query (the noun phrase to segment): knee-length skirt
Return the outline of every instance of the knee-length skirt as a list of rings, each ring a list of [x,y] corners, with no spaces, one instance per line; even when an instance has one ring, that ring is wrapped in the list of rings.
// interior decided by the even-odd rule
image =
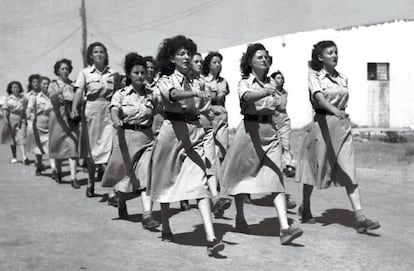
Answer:
[[[79,124],[73,122],[68,120],[67,113],[64,105],[54,105],[53,109],[50,113],[49,126],[49,157],[53,159],[64,159],[73,158],[77,157],[78,153]]]
[[[153,134],[150,128],[140,131],[126,129],[120,128],[114,136],[113,149],[106,169],[102,179],[102,187],[114,187],[116,191],[120,191],[126,193],[145,189],[148,183],[150,162],[153,143]]]
[[[265,123],[261,123],[243,120],[237,128],[236,133],[221,167],[220,174],[220,184],[222,188],[222,192],[230,195],[234,195],[242,193],[260,193],[285,192],[281,168],[281,147],[276,126],[273,122]]]
[[[205,198],[211,197],[207,184],[207,180],[208,170],[206,164],[205,149],[208,145],[204,144],[205,130],[199,121],[187,122],[171,120],[165,119],[162,125],[158,136],[155,141],[151,162],[150,193],[153,201],[164,203],[174,202],[182,200]]]
[[[28,130],[27,141],[27,148],[35,154],[40,155],[48,154],[49,150],[49,118],[50,120],[49,114],[45,115],[40,115],[36,116],[36,120],[32,123],[32,127]]]
[[[216,158],[218,161],[218,165],[220,164],[219,162],[223,160],[225,156],[229,146],[229,140],[228,119],[228,115],[226,109],[222,106],[214,105],[211,109],[213,117],[212,120],[213,131],[214,139],[216,147]]]
[[[351,123],[348,118],[340,120],[336,117],[332,115],[316,114],[313,121],[307,128],[302,148],[300,152],[299,161],[296,175],[297,181],[306,184],[315,186],[320,189],[328,188],[333,184],[336,186],[352,186],[356,184],[355,177],[354,150],[351,129]]]
[[[114,130],[110,116],[109,106],[111,102],[98,100],[99,101],[87,101],[85,107],[85,118],[87,129],[88,158],[91,159],[94,164],[104,164],[108,162],[111,153]]]
[[[9,114],[9,123],[10,125],[7,124],[5,120],[3,120],[1,132],[0,137],[0,144],[8,144],[13,145],[15,144],[20,145],[24,145],[26,144],[27,132],[27,126],[26,122],[22,117],[20,114],[16,114],[13,113]]]

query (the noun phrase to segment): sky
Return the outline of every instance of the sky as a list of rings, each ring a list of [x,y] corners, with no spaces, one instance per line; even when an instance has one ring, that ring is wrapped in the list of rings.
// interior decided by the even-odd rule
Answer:
[[[378,0],[249,0],[149,0],[144,1],[134,0],[85,0],[87,16],[88,42],[101,41],[108,47],[110,65],[122,72],[123,59],[126,53],[134,51],[142,55],[155,55],[161,40],[179,34],[183,34],[193,39],[202,53],[284,34],[320,29],[337,28],[391,21],[398,19],[414,19],[414,0],[396,0],[392,1]],[[0,0],[0,95],[5,95],[7,83],[12,80],[21,81],[26,87],[28,76],[34,72],[54,78],[53,66],[56,61],[62,58],[68,58],[72,60],[74,68],[70,78],[75,79],[82,66],[81,49],[81,24],[79,10],[81,0]]]

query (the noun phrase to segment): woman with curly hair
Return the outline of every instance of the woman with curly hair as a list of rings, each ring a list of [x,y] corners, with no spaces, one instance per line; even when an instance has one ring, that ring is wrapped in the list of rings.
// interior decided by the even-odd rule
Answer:
[[[43,155],[48,154],[49,136],[49,123],[50,113],[52,109],[52,105],[48,96],[47,92],[50,81],[50,79],[46,77],[41,77],[40,82],[40,89],[34,89],[33,94],[29,98],[26,110],[27,119],[31,121],[32,126],[28,134],[27,146],[32,150],[36,157],[36,168],[35,175],[39,176],[45,168],[42,162]]]
[[[207,179],[216,172],[206,163],[204,138],[206,134],[199,118],[200,110],[208,98],[208,94],[200,87],[200,81],[190,77],[191,65],[191,59],[197,50],[197,46],[192,40],[182,36],[176,36],[164,40],[160,46],[157,58],[162,77],[157,81],[157,87],[160,91],[166,118],[162,125],[154,146],[151,170],[151,196],[154,201],[161,203],[162,239],[172,240],[173,236],[169,223],[169,203],[183,200],[196,199],[206,233],[208,256],[216,256],[224,247],[224,243],[216,238],[213,226],[210,202],[210,194],[207,183]]]
[[[25,106],[26,102],[25,98],[23,94],[23,89],[21,83],[17,81],[13,81],[8,84],[7,89],[7,94],[8,94],[2,107],[3,115],[3,122],[4,126],[1,133],[0,138],[0,144],[9,144],[12,152],[12,156],[11,163],[17,163],[17,147],[18,145],[22,155],[23,163],[27,165],[29,161],[26,155],[25,145],[26,143],[26,124]]]
[[[356,229],[360,234],[380,227],[379,222],[368,219],[363,214],[358,184],[355,178],[354,149],[351,130],[351,123],[348,114],[345,110],[348,104],[349,95],[348,88],[348,79],[336,70],[338,59],[338,50],[335,42],[327,40],[316,43],[312,51],[311,69],[308,77],[310,100],[315,113],[313,121],[308,128],[301,151],[299,161],[297,180],[303,184],[303,202],[299,210],[303,223],[315,223],[311,210],[310,198],[315,185],[318,189],[325,189],[332,185],[345,187],[356,218]]]
[[[148,168],[150,163],[153,140],[152,124],[155,109],[157,105],[157,101],[152,92],[145,84],[146,70],[146,63],[143,57],[135,53],[126,54],[124,67],[127,78],[127,85],[114,93],[110,104],[111,116],[114,127],[117,131],[114,137],[113,150],[110,157],[107,168],[103,176],[102,183],[102,187],[113,187],[117,194],[116,198],[119,215],[122,219],[128,215],[125,197],[128,194],[138,192],[141,196],[143,211],[143,218],[142,222],[143,228],[151,230],[159,226],[160,223],[152,217],[151,207],[152,203],[149,194],[145,191],[148,183]]]
[[[244,199],[246,194],[263,193],[271,193],[274,197],[273,201],[280,224],[280,240],[282,245],[286,245],[302,235],[303,231],[288,224],[285,191],[281,169],[282,153],[276,124],[273,117],[276,109],[280,102],[280,97],[276,90],[276,82],[267,75],[270,63],[269,55],[263,44],[258,43],[249,45],[241,60],[242,78],[238,85],[241,109],[244,118],[237,129],[232,143],[224,160],[221,171],[222,175],[220,179],[224,194],[235,195],[236,212],[236,230],[243,233],[250,232],[244,215]]]
[[[87,161],[89,177],[86,192],[86,197],[94,197],[94,190],[95,172],[98,168],[98,179],[102,178],[104,172],[105,166],[108,161],[112,149],[113,131],[112,122],[110,116],[109,105],[114,91],[115,73],[113,69],[108,66],[108,53],[106,48],[101,42],[96,42],[89,45],[87,51],[87,56],[89,67],[83,69],[79,74],[75,84],[76,91],[72,107],[72,117],[78,117],[78,107],[83,96],[87,97],[84,110],[85,121],[87,128],[85,132],[87,148]]]
[[[48,91],[53,107],[50,117],[49,126],[49,156],[51,159],[52,176],[58,184],[62,181],[61,172],[61,161],[68,158],[69,164],[72,187],[76,189],[81,188],[77,180],[77,163],[78,149],[79,127],[79,120],[74,122],[71,118],[71,111],[75,93],[73,83],[70,79],[69,76],[73,69],[72,62],[68,59],[64,58],[56,62],[54,66],[54,74],[59,77],[52,81],[49,86]]]

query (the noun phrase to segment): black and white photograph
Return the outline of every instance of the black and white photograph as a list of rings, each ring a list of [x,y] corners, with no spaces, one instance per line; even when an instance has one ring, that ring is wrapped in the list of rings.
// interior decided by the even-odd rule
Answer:
[[[197,0],[0,0],[0,271],[51,270],[97,270],[339,270],[413,270],[414,259],[414,1],[410,0]]]

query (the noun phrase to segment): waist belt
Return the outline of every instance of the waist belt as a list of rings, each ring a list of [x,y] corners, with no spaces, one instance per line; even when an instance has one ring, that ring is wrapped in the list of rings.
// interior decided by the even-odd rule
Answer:
[[[244,120],[251,121],[255,121],[261,123],[271,122],[272,120],[272,116],[274,115],[253,115],[245,114],[244,116]]]
[[[144,130],[146,129],[151,128],[151,125],[147,125],[133,124],[128,124],[124,123],[122,126],[122,128],[127,129],[139,131]]]
[[[165,112],[166,116],[166,118],[170,120],[181,121],[187,122],[188,121],[194,121],[199,119],[199,115],[189,115],[181,113]]]
[[[89,101],[109,101],[110,103],[111,99],[109,96],[109,98],[97,97],[99,98],[91,97],[87,97],[86,100]]]
[[[329,111],[328,111],[324,109],[319,108],[315,108],[314,110],[316,114],[329,115],[335,115]]]

